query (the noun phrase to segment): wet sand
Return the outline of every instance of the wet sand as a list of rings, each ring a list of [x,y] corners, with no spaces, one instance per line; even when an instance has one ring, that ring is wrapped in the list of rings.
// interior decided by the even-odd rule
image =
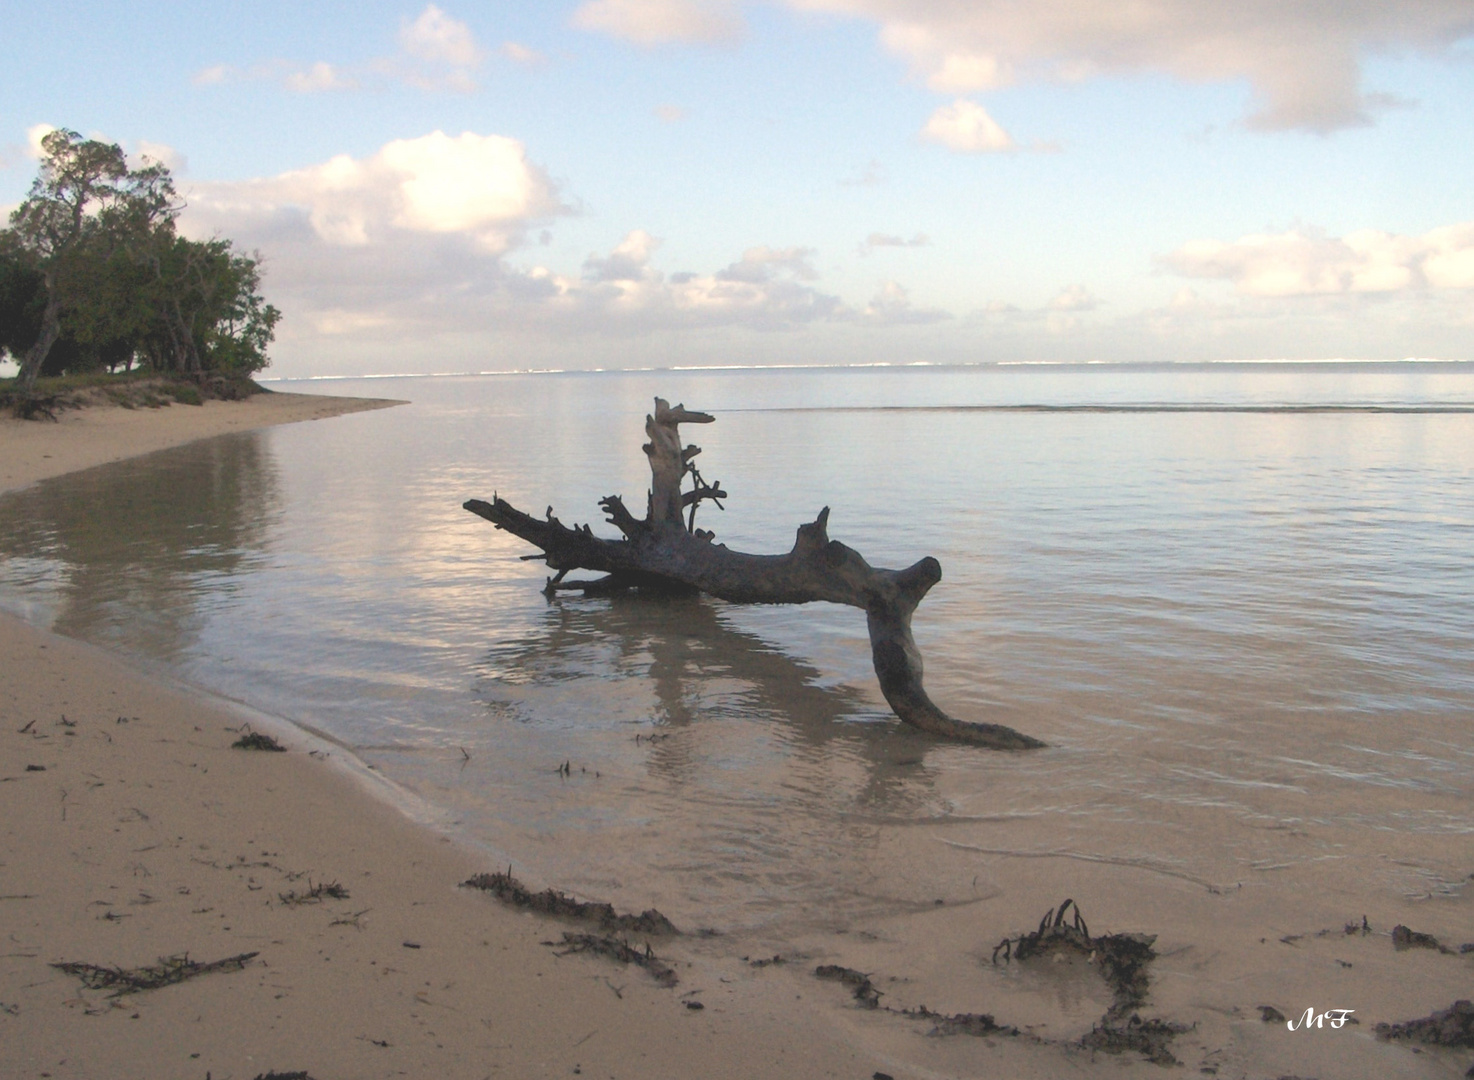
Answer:
[[[999,938],[1033,929],[1044,909],[1075,896],[1092,931],[1156,934],[1142,1015],[1189,1027],[1169,1042],[1172,1054],[1194,1074],[1228,1077],[1457,1077],[1469,1066],[1469,1051],[1389,1045],[1372,1038],[1375,1022],[1411,1019],[1472,995],[1474,955],[1456,951],[1474,936],[1468,897],[1403,901],[1311,864],[1210,884],[1092,857],[1027,821],[1002,827],[996,848],[957,851],[977,865],[968,889],[916,900],[907,914],[834,928],[816,912],[814,932],[781,942],[694,934],[648,940],[680,980],[668,988],[634,965],[542,944],[595,928],[515,911],[459,883],[497,867],[437,834],[432,814],[357,765],[344,751],[277,722],[253,720],[288,746],[286,754],[231,749],[248,718],[228,705],[145,676],[103,652],[0,617],[0,1075],[22,1077],[246,1077],[303,1070],[317,1079],[382,1076],[959,1077],[1164,1076],[1139,1053],[1095,1053],[1078,1045],[1113,1001],[1089,954],[1061,953],[996,969],[989,960]],[[274,394],[247,402],[68,414],[60,424],[0,425],[0,488],[218,433],[377,406],[360,400]],[[113,997],[50,965],[67,962],[136,969],[184,954],[197,963],[255,956],[174,985]],[[1296,1019],[1307,1009],[1355,1008],[1359,1024],[1294,1032],[1260,1018],[1263,1004]],[[988,1014],[1021,1033],[933,1035],[937,1020],[914,1014],[923,1007],[936,1014]],[[875,865],[877,882],[906,882],[907,853],[901,836],[855,856]],[[868,973],[883,1008],[864,1009],[843,983],[814,978],[821,963]],[[1455,950],[1396,949],[1389,934],[1398,922],[1438,936]]]

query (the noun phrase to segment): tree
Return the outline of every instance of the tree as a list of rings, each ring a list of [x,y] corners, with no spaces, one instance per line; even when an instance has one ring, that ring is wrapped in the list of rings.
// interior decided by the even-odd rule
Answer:
[[[11,216],[11,229],[0,233],[0,345],[22,360],[17,388],[28,395],[38,375],[99,368],[131,367],[136,358],[154,369],[200,378],[209,371],[242,378],[264,368],[280,312],[260,295],[260,257],[236,254],[229,239],[191,240],[178,234],[177,218],[184,205],[165,165],[149,161],[131,171],[119,146],[84,140],[75,131],[57,130],[44,137],[42,167],[28,197]]]
[[[955,720],[934,704],[924,690],[922,659],[911,632],[912,613],[942,575],[938,560],[928,557],[901,571],[871,567],[859,553],[827,535],[828,507],[813,522],[799,526],[793,550],[781,555],[755,555],[734,551],[714,542],[714,534],[693,526],[698,503],[727,497],[718,484],[705,484],[691,462],[701,448],[681,445],[679,423],[711,423],[714,418],[656,398],[654,414],[645,420],[652,480],[646,518],[636,520],[617,495],[604,498],[600,504],[624,538],[615,541],[596,537],[587,525],[567,528],[548,509],[545,521],[534,518],[502,499],[466,501],[464,508],[540,548],[547,565],[557,571],[545,590],[580,589],[587,595],[630,589],[698,591],[735,603],[799,603],[826,601],[866,610],[873,662],[883,694],[899,719],[934,734],[995,749],[1019,750],[1042,747],[1043,742],[1002,725]],[[564,581],[568,572],[577,568],[601,572],[607,576],[590,581]],[[692,476],[693,490],[681,490],[686,475]]]
[[[80,297],[79,280],[87,263],[85,252],[89,240],[96,240],[104,228],[103,216],[123,195],[128,171],[124,154],[119,146],[84,139],[74,131],[59,129],[49,133],[41,140],[44,153],[41,168],[26,200],[11,214],[11,226],[21,245],[34,256],[46,294],[37,337],[23,357],[17,383],[22,393],[29,393],[53,344],[61,334],[61,314]]]

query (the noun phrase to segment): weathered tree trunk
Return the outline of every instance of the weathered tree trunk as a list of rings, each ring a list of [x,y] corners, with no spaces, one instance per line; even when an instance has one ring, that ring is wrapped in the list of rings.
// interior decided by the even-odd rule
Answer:
[[[548,590],[581,589],[587,594],[630,588],[695,589],[733,603],[801,603],[824,600],[866,610],[874,664],[884,697],[902,720],[936,735],[998,749],[1024,749],[1044,746],[1042,742],[1001,725],[964,722],[948,716],[929,699],[922,685],[923,663],[911,633],[911,613],[942,574],[938,561],[930,556],[901,571],[871,567],[856,551],[827,536],[828,507],[812,523],[799,526],[793,550],[783,555],[756,555],[733,551],[715,542],[712,533],[694,528],[694,512],[700,501],[726,497],[718,484],[706,484],[690,462],[702,451],[694,445],[681,447],[679,423],[709,423],[715,418],[655,399],[655,413],[646,420],[652,480],[646,519],[633,518],[618,495],[605,498],[600,504],[624,538],[616,541],[595,537],[588,525],[566,527],[548,509],[545,520],[535,519],[502,499],[466,501],[464,507],[541,549],[546,563],[558,573],[548,581]],[[608,576],[594,581],[564,582],[567,572],[578,569],[602,572]],[[696,486],[683,493],[683,479],[690,472]]]
[[[24,395],[31,394],[38,376],[52,347],[60,334],[60,305],[57,299],[53,274],[47,272],[44,279],[47,292],[47,301],[44,309],[41,329],[37,339],[26,353],[17,376],[17,389]]]

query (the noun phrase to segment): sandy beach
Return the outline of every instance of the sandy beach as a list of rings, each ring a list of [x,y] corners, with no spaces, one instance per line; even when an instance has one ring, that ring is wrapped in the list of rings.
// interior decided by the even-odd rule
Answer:
[[[436,832],[434,814],[326,741],[139,672],[103,651],[0,617],[0,1076],[220,1080],[305,1073],[317,1080],[377,1077],[959,1077],[1173,1076],[1136,1048],[1112,1054],[1079,1044],[1112,1000],[1095,954],[1056,950],[1005,993],[976,977],[1002,933],[1030,931],[1047,906],[1078,896],[1098,939],[1113,931],[1157,935],[1142,1017],[1177,1024],[1170,1051],[1192,1074],[1225,1077],[1459,1077],[1469,1065],[1469,1051],[1376,1040],[1375,1023],[1415,1019],[1472,995],[1474,970],[1467,897],[1432,903],[1368,892],[1320,867],[1300,868],[1295,907],[1254,882],[1205,882],[1073,851],[1029,822],[1007,827],[1007,848],[973,851],[983,880],[971,894],[936,898],[905,915],[786,944],[785,956],[683,926],[675,937],[522,911],[462,882],[502,868]],[[0,421],[0,490],[217,434],[386,406],[389,402],[272,393],[240,403],[67,413],[58,424]],[[1354,1007],[1355,1022],[1294,1032],[1260,1007],[1290,1016]],[[643,966],[597,952],[611,938],[660,960]],[[232,747],[252,731],[277,737],[286,753]],[[1401,924],[1441,940],[1447,951],[1392,940]],[[852,981],[818,979],[818,965],[848,969]],[[142,990],[149,968],[178,982]],[[866,1008],[866,987],[881,994],[882,1008]]]
[[[459,883],[492,868],[368,792],[360,768],[334,769],[336,751],[278,725],[286,753],[232,749],[245,721],[234,711],[141,676],[102,652],[0,616],[0,931],[0,1074],[10,1077],[233,1079],[302,1071],[313,1077],[662,1076],[869,1076],[881,1066],[792,1001],[775,1010],[763,978],[732,986],[685,976],[668,988],[635,967],[541,944],[592,927],[521,913]],[[58,424],[0,421],[4,488],[217,434],[380,407],[394,403],[274,393],[242,402],[148,410],[95,409],[66,414]],[[172,986],[115,996],[51,965],[67,962],[136,969],[184,955],[199,964],[252,955]]]

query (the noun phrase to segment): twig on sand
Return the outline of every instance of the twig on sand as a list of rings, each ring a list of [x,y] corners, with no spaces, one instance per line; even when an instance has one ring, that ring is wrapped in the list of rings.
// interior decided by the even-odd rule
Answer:
[[[113,990],[109,997],[115,997],[183,982],[191,978],[214,972],[240,970],[259,953],[249,952],[207,963],[200,963],[190,960],[187,953],[160,958],[158,965],[129,969],[78,962],[51,963],[52,967],[79,978],[86,988],[96,990]]]
[[[321,903],[325,899],[347,900],[350,895],[347,889],[337,882],[313,884],[309,878],[309,888],[303,892],[292,891],[278,894],[279,901],[285,905],[295,906]]]

